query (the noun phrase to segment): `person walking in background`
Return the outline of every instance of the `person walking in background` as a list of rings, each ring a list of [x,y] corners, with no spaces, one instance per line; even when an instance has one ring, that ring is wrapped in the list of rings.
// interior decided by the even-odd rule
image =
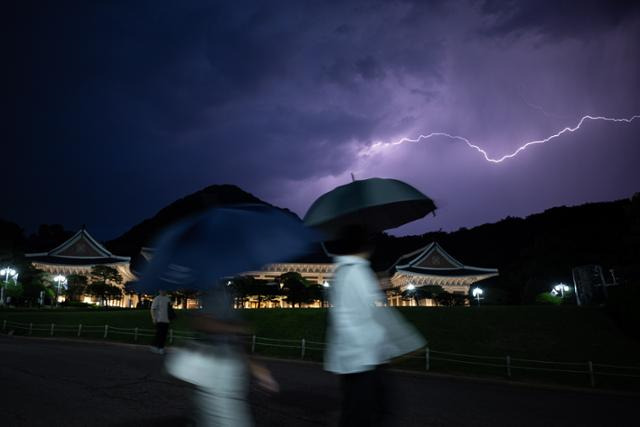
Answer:
[[[373,250],[366,228],[359,226],[350,226],[343,229],[337,242],[335,261],[334,280],[330,289],[329,298],[332,305],[328,313],[327,346],[325,357],[325,369],[340,376],[342,400],[340,427],[381,426],[388,422],[387,403],[384,368],[390,359],[413,351],[425,345],[423,337],[392,308],[381,306],[386,299],[368,260]]]
[[[160,354],[164,354],[164,348],[169,327],[170,322],[169,313],[171,300],[164,290],[160,290],[159,295],[154,298],[152,302],[150,311],[152,320],[156,329],[156,333],[152,343],[151,351]]]

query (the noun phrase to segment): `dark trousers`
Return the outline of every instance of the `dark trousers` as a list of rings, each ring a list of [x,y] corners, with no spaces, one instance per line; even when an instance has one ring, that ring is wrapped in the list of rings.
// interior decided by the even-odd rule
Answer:
[[[156,333],[152,343],[154,347],[160,348],[164,348],[169,327],[169,323],[158,322],[155,324],[156,328]]]
[[[381,426],[385,425],[387,418],[387,404],[386,400],[387,388],[385,377],[385,366],[380,365],[373,370],[359,373],[341,375],[341,385],[343,397],[339,427]]]

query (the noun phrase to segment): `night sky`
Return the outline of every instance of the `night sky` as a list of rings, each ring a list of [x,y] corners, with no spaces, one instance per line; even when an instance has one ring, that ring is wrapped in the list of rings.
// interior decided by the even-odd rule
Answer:
[[[437,131],[464,137],[495,159],[511,153],[528,141],[547,138],[568,126],[575,127],[584,115],[629,119],[640,112],[640,2],[575,1],[227,1],[82,1],[18,2],[10,31],[8,93],[10,109],[9,134],[3,145],[4,180],[1,217],[31,230],[41,223],[61,223],[73,230],[85,223],[100,240],[113,238],[174,200],[212,184],[232,183],[269,202],[303,215],[313,200],[325,191],[356,178],[379,176],[405,180],[432,197],[441,208],[436,215],[395,231],[401,234],[470,227],[510,216],[523,216],[556,206],[625,198],[640,190],[640,117],[631,123],[586,120],[578,130],[529,148],[500,163],[493,163],[463,141],[440,136],[396,145],[381,145]]]

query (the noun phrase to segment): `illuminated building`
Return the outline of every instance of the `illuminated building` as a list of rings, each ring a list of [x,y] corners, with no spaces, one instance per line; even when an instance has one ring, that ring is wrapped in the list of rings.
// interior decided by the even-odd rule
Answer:
[[[386,274],[388,278],[382,278],[381,283],[387,297],[387,304],[393,306],[416,306],[416,300],[407,294],[407,290],[419,290],[422,286],[433,285],[441,286],[444,291],[467,296],[472,285],[476,282],[499,275],[498,270],[493,268],[483,268],[464,265],[446,252],[441,246],[434,242],[418,250],[401,257]],[[330,286],[334,268],[330,258],[318,252],[312,255],[288,262],[268,264],[259,270],[245,272],[241,274],[263,281],[272,286],[280,286],[279,280],[283,274],[293,272],[298,273],[312,285]],[[256,295],[248,295],[243,298],[241,306],[245,308],[280,308],[289,307],[285,295],[277,295],[267,298]],[[435,300],[428,298],[418,298],[419,306],[435,306]],[[153,248],[143,248],[140,254],[148,261],[153,257]],[[299,306],[313,308],[325,305],[325,301],[317,300],[311,303]],[[193,306],[197,306],[197,301],[193,300]]]
[[[264,266],[259,270],[244,272],[239,275],[251,277],[257,280],[263,281],[268,283],[272,286],[280,286],[279,280],[283,274],[295,272],[299,274],[311,284],[324,286],[330,281],[333,273],[333,265],[330,258],[319,251],[315,253],[289,262],[268,264]],[[245,308],[280,308],[289,307],[284,295],[276,295],[263,301],[258,295],[248,295],[244,300],[242,306]],[[153,258],[154,248],[144,247],[141,250],[141,255],[147,263]],[[320,307],[324,305],[324,301],[318,300],[312,303],[300,305],[308,308]],[[199,306],[197,300],[193,299],[188,301],[188,308]],[[138,267],[142,270],[143,266]]]
[[[383,288],[387,295],[388,304],[392,306],[416,306],[415,298],[407,298],[407,291],[419,289],[423,286],[433,285],[442,287],[445,292],[468,296],[470,287],[476,282],[499,275],[498,269],[493,268],[483,268],[464,265],[450,255],[437,243],[433,242],[425,247],[401,257],[390,270],[391,277],[383,282]],[[434,306],[435,302],[430,298],[419,298],[418,301],[420,306]]]
[[[130,257],[118,256],[113,254],[91,236],[84,227],[63,243],[48,252],[24,254],[34,267],[52,275],[83,275],[91,282],[91,271],[94,266],[107,266],[113,268],[121,275],[123,280],[121,284],[111,283],[123,289],[124,283],[137,279],[130,270]],[[125,307],[134,306],[136,301],[131,300],[134,296],[123,295],[118,304]],[[85,295],[84,302],[93,302],[90,298]]]

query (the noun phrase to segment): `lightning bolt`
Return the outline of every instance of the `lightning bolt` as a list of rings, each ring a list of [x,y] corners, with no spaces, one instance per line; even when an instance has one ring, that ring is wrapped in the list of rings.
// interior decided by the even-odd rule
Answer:
[[[417,143],[424,140],[436,137],[445,137],[455,141],[463,142],[469,147],[481,153],[485,160],[492,163],[500,163],[516,156],[521,152],[533,145],[544,144],[558,138],[566,133],[572,133],[580,129],[584,122],[588,120],[597,121],[604,121],[620,123],[631,123],[636,119],[640,119],[640,115],[635,115],[629,118],[613,118],[601,116],[584,115],[574,127],[566,127],[554,134],[543,139],[530,141],[522,145],[513,152],[498,158],[494,158],[490,157],[486,150],[477,145],[471,143],[471,141],[464,137],[443,132],[434,132],[424,135],[423,133],[416,138],[410,138],[406,137],[394,142],[377,142],[373,144],[367,149],[361,152],[362,155],[372,154],[382,149],[407,143]]]

